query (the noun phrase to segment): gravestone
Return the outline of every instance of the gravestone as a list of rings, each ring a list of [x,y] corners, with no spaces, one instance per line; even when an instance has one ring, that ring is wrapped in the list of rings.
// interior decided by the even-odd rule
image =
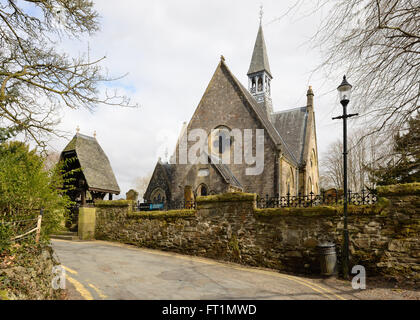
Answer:
[[[126,200],[132,200],[137,202],[139,194],[138,192],[133,189],[130,189],[126,194]]]

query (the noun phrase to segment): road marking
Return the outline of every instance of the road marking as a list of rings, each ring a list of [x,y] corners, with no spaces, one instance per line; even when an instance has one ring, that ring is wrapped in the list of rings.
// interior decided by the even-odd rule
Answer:
[[[62,266],[66,271],[76,275],[78,274],[78,272],[74,270],[63,265]]]
[[[309,283],[317,287],[331,295],[332,295],[342,300],[348,300],[346,299],[340,295],[333,292],[327,288],[324,287],[316,283],[307,281],[308,280],[301,278],[297,278],[301,281]],[[289,277],[293,277],[295,276],[291,276]]]
[[[97,287],[90,283],[88,283],[89,286],[95,290],[101,299],[105,299],[108,297],[102,293]],[[70,268],[63,265],[62,266],[66,271],[76,275],[78,274],[78,272]],[[78,282],[78,281],[70,277],[69,281],[73,283],[72,281]],[[76,285],[75,284],[76,289],[83,295]],[[88,291],[84,288],[81,288],[82,291]],[[83,287],[84,286],[79,283],[81,287],[82,286]],[[89,291],[88,294],[90,295]]]
[[[335,300],[327,294],[321,290],[318,289],[314,287],[310,284],[306,282],[302,281],[298,280],[300,279],[295,279],[291,277],[285,276],[287,275],[282,275],[283,278],[288,279],[295,282],[307,287],[308,287],[313,290],[319,293],[325,297],[330,300]]]
[[[328,291],[324,288],[311,282],[305,280],[301,278],[273,272],[273,271],[260,270],[256,269],[247,268],[236,266],[230,266],[234,269],[241,271],[251,272],[263,274],[278,277],[285,279],[286,279],[300,283],[300,284],[310,288],[315,291],[322,294],[325,298],[331,299],[331,297],[325,292]],[[312,287],[317,285],[318,289],[314,287]]]
[[[169,257],[173,257],[189,261],[194,261],[199,262],[210,265],[218,265],[224,267],[228,267],[236,270],[263,274],[282,278],[294,281],[306,286],[328,298],[331,299],[330,295],[334,296],[342,300],[347,300],[339,295],[317,284],[298,277],[283,274],[272,271],[265,270],[255,269],[251,267],[243,267],[217,261],[213,261],[208,258],[205,258],[193,256],[186,256],[175,253],[169,252],[164,252],[152,249],[135,247],[120,243],[116,242],[111,242],[98,240],[100,241],[94,241],[99,244],[108,245],[128,249],[146,252],[146,253],[164,256]],[[77,242],[80,243],[93,243],[91,242]],[[65,240],[58,240],[61,241],[70,242]],[[58,239],[54,239],[55,242]]]
[[[90,283],[88,283],[89,286],[95,290],[101,299],[105,299],[108,297],[102,293],[99,289],[92,284]]]
[[[67,275],[66,274],[66,279],[75,286],[76,290],[80,293],[85,300],[94,300],[91,294],[80,282],[73,278]]]

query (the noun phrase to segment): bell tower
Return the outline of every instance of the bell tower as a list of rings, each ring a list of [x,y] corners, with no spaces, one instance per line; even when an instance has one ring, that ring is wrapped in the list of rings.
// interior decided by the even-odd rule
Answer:
[[[261,6],[260,17],[260,22],[258,32],[250,65],[247,75],[249,80],[249,91],[255,99],[267,113],[269,119],[272,112],[273,113],[271,94],[271,83],[272,77],[269,65],[267,51],[262,28],[262,16],[263,12]]]

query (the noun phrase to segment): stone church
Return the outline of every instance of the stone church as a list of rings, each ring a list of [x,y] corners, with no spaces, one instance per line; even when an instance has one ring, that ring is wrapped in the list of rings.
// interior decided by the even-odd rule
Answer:
[[[274,112],[271,94],[273,89],[271,83],[272,78],[262,26],[260,24],[248,73],[248,90],[244,87],[230,71],[223,57],[217,67],[200,102],[188,124],[184,123],[181,136],[194,129],[204,129],[210,141],[219,141],[219,146],[210,144],[207,163],[180,163],[180,139],[170,162],[164,163],[159,159],[143,198],[149,202],[157,202],[190,200],[197,196],[236,191],[255,193],[261,196],[291,195],[315,193],[319,193],[319,181],[318,156],[314,108],[314,94],[311,87],[307,90],[307,101],[305,106]],[[223,150],[220,141],[234,129],[244,130],[251,129],[255,133],[259,129],[264,129],[263,146],[263,171],[257,175],[246,175],[247,164],[217,161],[224,153],[229,152],[233,155],[233,144]],[[257,140],[254,133],[253,151],[255,155]],[[194,142],[187,141],[187,146],[191,148]]]

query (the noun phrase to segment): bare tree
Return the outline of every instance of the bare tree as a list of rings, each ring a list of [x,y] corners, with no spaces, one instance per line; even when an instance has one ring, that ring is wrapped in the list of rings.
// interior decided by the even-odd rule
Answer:
[[[46,151],[44,157],[44,167],[46,171],[50,170],[56,166],[59,162],[60,158],[60,153],[55,151]]]
[[[372,178],[369,173],[369,168],[376,168],[388,162],[392,156],[390,150],[392,146],[390,139],[385,140],[378,137],[378,135],[366,135],[366,131],[360,130],[350,135],[348,142],[348,161],[347,165],[348,171],[348,185],[350,190],[355,191],[359,191],[367,187],[371,188],[375,186]],[[320,162],[321,166],[320,170],[322,179],[322,187],[325,189],[332,187],[339,189],[343,189],[343,148],[342,141],[338,140],[330,145],[327,151],[323,156]]]
[[[401,129],[410,117],[415,115],[415,111],[419,109],[420,85],[420,8],[419,0],[324,0],[312,1],[296,0],[295,4],[286,11],[285,15],[297,14],[301,16],[319,11],[324,14],[319,28],[312,39],[314,44],[321,50],[324,59],[320,67],[316,71],[324,70],[327,76],[337,77],[337,70],[346,71],[350,82],[357,88],[353,99],[352,108],[357,109],[370,129],[369,133],[379,132],[387,134],[393,134]]]
[[[328,189],[333,187],[338,189],[342,189],[343,183],[343,170],[342,149],[342,145],[341,141],[335,141],[334,143],[330,144],[328,149],[321,159],[320,164],[321,164],[320,169],[320,184],[322,189]]]
[[[143,176],[136,178],[134,184],[135,182],[135,189],[138,193],[139,191],[139,196],[142,200],[143,198],[143,196],[146,191],[153,173],[150,172],[149,173]]]
[[[394,132],[401,129],[412,114],[419,109],[420,84],[420,8],[418,0],[349,0],[347,1],[336,1],[326,20],[318,32],[317,36],[322,46],[326,58],[324,64],[329,71],[341,65],[345,65],[352,80],[357,86],[357,103],[352,105],[366,116],[367,122],[374,131]]]
[[[71,57],[64,53],[60,53],[57,48],[64,37],[77,39],[85,35],[90,35],[99,29],[97,12],[93,8],[93,1],[85,0],[0,0],[0,127],[8,127],[17,128],[36,142],[40,146],[45,147],[45,136],[53,132],[54,126],[58,123],[57,110],[61,107],[78,108],[83,107],[91,109],[100,104],[124,106],[130,105],[129,99],[114,92],[101,91],[101,85],[105,82],[115,80],[109,77],[101,68],[99,64],[104,58],[97,59],[92,61],[84,55],[77,57]]]

